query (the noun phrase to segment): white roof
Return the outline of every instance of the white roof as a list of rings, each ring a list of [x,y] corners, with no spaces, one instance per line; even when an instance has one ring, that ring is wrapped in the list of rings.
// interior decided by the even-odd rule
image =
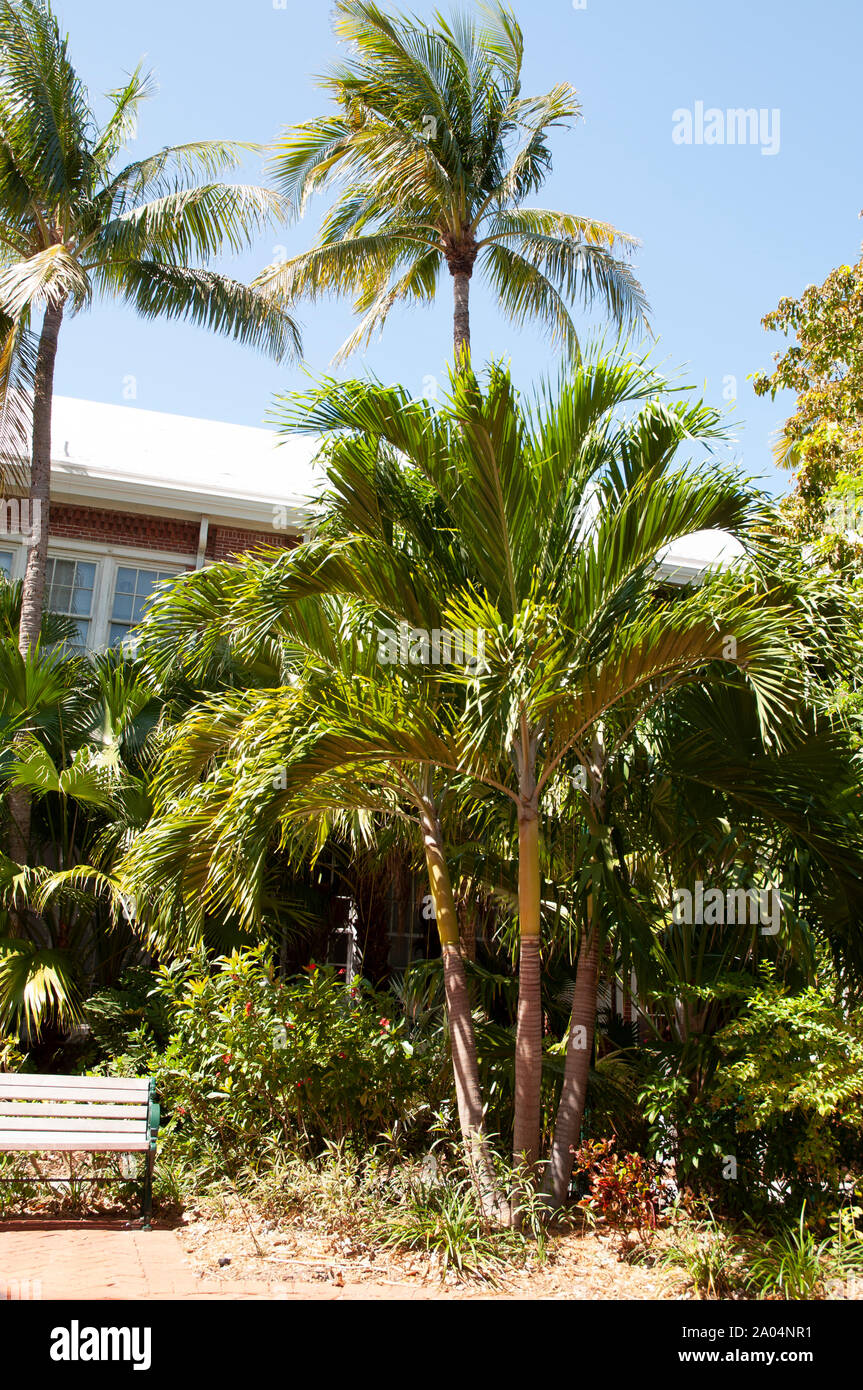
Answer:
[[[52,421],[52,492],[79,501],[125,503],[154,511],[185,511],[273,525],[274,509],[284,507],[300,524],[306,512],[303,502],[316,490],[321,476],[311,463],[317,447],[315,439],[294,437],[283,441],[276,431],[58,396],[55,400]]]

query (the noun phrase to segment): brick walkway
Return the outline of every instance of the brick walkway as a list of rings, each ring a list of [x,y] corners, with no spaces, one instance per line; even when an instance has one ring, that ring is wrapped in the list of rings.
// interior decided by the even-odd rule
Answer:
[[[297,1281],[265,1282],[242,1280],[220,1282],[198,1277],[173,1230],[157,1228],[149,1232],[126,1228],[123,1221],[89,1217],[81,1221],[28,1217],[0,1221],[0,1299],[110,1300],[236,1298],[341,1300],[348,1299],[422,1299],[437,1296],[415,1286],[356,1283],[342,1286]]]

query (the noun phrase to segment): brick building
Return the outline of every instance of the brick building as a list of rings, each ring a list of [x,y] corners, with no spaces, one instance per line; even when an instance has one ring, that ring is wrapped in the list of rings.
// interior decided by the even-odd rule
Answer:
[[[315,487],[312,440],[279,441],[273,431],[59,397],[55,399],[52,427],[52,470],[47,607],[76,618],[82,647],[93,649],[121,642],[137,620],[156,581],[254,547],[295,544],[309,515],[305,504]],[[28,541],[37,518],[15,502],[0,514],[0,572],[12,579],[23,577]]]

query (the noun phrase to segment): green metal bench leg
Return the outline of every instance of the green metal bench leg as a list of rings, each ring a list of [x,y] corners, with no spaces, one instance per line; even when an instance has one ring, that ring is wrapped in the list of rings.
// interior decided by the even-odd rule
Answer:
[[[156,1153],[157,1136],[161,1117],[159,1104],[156,1100],[155,1083],[151,1080],[149,1085],[148,1130],[150,1147],[147,1154],[142,1206],[142,1229],[151,1230],[152,1206],[152,1192]]]
[[[151,1230],[152,1208],[152,1193],[155,1162],[155,1146],[146,1153],[142,1197],[142,1230]]]

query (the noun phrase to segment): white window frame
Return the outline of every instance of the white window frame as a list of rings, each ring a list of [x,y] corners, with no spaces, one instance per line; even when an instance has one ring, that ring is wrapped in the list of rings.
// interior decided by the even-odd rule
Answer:
[[[91,543],[63,538],[49,538],[48,553],[53,558],[95,563],[96,569],[94,584],[92,609],[90,614],[88,651],[107,649],[109,631],[118,569],[123,567],[172,571],[178,574],[192,570],[194,566],[194,559],[187,555],[119,545],[96,547]],[[0,542],[0,549],[14,552],[10,576],[13,581],[23,578],[26,567],[27,547],[19,542],[7,544]]]

